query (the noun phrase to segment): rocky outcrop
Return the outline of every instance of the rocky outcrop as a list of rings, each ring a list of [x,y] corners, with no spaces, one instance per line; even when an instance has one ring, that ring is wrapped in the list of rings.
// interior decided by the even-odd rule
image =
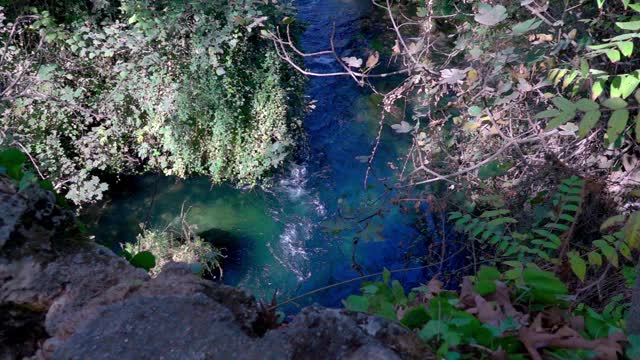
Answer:
[[[0,177],[0,359],[31,357],[38,359],[327,359],[376,359],[425,358],[426,350],[414,334],[401,326],[379,318],[332,309],[313,307],[306,308],[290,322],[270,330],[265,327],[265,310],[250,296],[241,290],[207,281],[195,276],[187,265],[169,262],[157,277],[151,278],[142,270],[134,268],[107,249],[84,240],[82,234],[74,231],[73,216],[55,204],[55,199],[50,193],[34,187],[21,191],[8,180]]]

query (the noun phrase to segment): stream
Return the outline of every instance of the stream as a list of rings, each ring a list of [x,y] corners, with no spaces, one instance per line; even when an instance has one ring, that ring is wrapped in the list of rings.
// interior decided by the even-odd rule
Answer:
[[[349,77],[310,78],[305,95],[315,101],[315,109],[305,116],[304,124],[307,134],[308,157],[288,164],[285,173],[275,178],[275,186],[264,190],[243,190],[225,186],[212,187],[207,178],[180,179],[157,176],[136,177],[119,186],[126,190],[116,192],[92,232],[98,239],[117,243],[134,240],[141,222],[147,218],[152,226],[163,227],[178,216],[183,202],[191,208],[187,219],[201,230],[220,229],[232,235],[234,241],[218,245],[227,248],[223,282],[245,288],[259,298],[270,300],[277,288],[279,300],[361,275],[379,272],[384,268],[397,269],[421,265],[414,257],[426,255],[426,242],[415,226],[418,213],[390,204],[394,192],[386,190],[383,183],[392,184],[395,171],[387,163],[400,164],[411,139],[407,134],[397,134],[385,125],[368,188],[363,188],[366,165],[359,157],[369,155],[376,139],[380,118],[379,100],[365,88],[360,87]],[[298,19],[307,25],[301,40],[303,49],[310,52],[326,49],[334,20],[336,28],[336,44],[339,53],[349,55],[349,49],[364,49],[368,44],[361,27],[373,10],[369,0],[300,0]],[[357,281],[301,299],[292,307],[318,303],[325,306],[337,306],[343,298],[357,291],[361,282]],[[424,269],[393,274],[407,289],[425,280],[429,274]],[[331,56],[311,59],[306,63],[307,68],[318,71],[338,70],[338,63]],[[374,216],[382,208],[384,217]]]

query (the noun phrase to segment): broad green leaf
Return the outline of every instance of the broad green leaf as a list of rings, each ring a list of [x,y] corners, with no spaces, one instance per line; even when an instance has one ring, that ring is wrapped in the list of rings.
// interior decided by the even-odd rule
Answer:
[[[629,247],[624,242],[620,242],[617,244],[618,250],[618,252],[626,258],[627,260],[632,261],[631,251]]]
[[[474,20],[479,23],[488,26],[493,26],[499,23],[507,18],[507,12],[505,7],[501,5],[494,6],[484,3],[480,3],[478,6],[478,13],[475,13]]]
[[[577,107],[576,104],[573,103],[564,97],[558,96],[556,97],[555,97],[551,100],[554,105],[559,109],[564,112],[572,112],[576,111]]]
[[[593,242],[593,244],[600,249],[605,258],[615,266],[617,267],[618,266],[617,261],[617,254],[616,250],[605,241],[603,240],[597,240]]]
[[[617,22],[615,23],[620,29],[634,31],[640,30],[640,20],[636,20],[638,21],[621,22]]]
[[[492,210],[483,212],[480,216],[482,218],[489,218],[499,216],[506,215],[510,213],[510,210],[506,209],[499,209],[497,210]]]
[[[482,114],[482,108],[481,108],[477,106],[470,106],[468,110],[469,115],[476,117],[481,116]]]
[[[386,268],[384,268],[383,271],[383,282],[384,284],[388,284],[390,280],[391,276],[391,275],[390,271]]]
[[[602,264],[602,259],[601,255],[597,252],[596,251],[592,251],[588,253],[588,260],[591,265],[596,266],[601,266]]]
[[[561,241],[560,237],[546,230],[542,229],[534,229],[533,232],[540,235],[545,237],[552,241],[554,243],[560,246],[561,242]]]
[[[156,266],[156,262],[155,257],[151,252],[147,251],[143,251],[136,254],[129,262],[135,267],[142,268],[148,271]]]
[[[615,43],[623,55],[628,57],[629,55],[630,57],[633,52],[634,45],[633,41],[625,41],[621,42]]]
[[[497,287],[494,280],[478,280],[474,285],[474,291],[478,293],[479,295],[484,296],[489,295],[493,293],[497,290]]]
[[[414,329],[419,328],[423,326],[428,322],[430,318],[428,313],[424,307],[420,305],[420,306],[413,308],[406,312],[401,321],[402,324],[406,326],[410,329]]]
[[[448,325],[440,320],[430,320],[425,326],[417,335],[424,341],[429,341],[436,336],[440,336],[444,333],[449,331]]]
[[[626,108],[628,104],[626,101],[618,97],[612,97],[602,102],[602,105],[610,109],[614,110],[618,110]]]
[[[605,52],[606,56],[610,59],[610,61],[614,63],[619,61],[621,59],[621,55],[619,51],[617,50],[608,50]]]
[[[369,302],[367,298],[363,296],[354,295],[350,295],[346,300],[342,300],[344,305],[348,310],[356,312],[366,312],[369,307]]]
[[[587,136],[597,123],[601,116],[601,111],[591,111],[586,113],[585,113],[579,125],[578,136],[579,138],[583,138]]]
[[[513,165],[512,163],[508,162],[493,161],[481,167],[478,171],[478,175],[480,179],[484,180],[505,174]]]
[[[579,72],[577,71],[572,71],[569,75],[564,78],[562,86],[562,90],[564,90],[576,79],[579,74]]]
[[[549,131],[567,123],[568,122],[574,119],[576,115],[576,111],[571,111],[573,112],[563,112],[559,115],[549,121],[545,130]]]
[[[512,27],[512,35],[521,35],[525,33],[536,29],[542,24],[542,20],[538,20],[537,18],[533,18],[526,21],[518,23]]]
[[[567,293],[567,289],[563,282],[558,279],[553,273],[534,268],[535,267],[528,267],[523,272],[523,278],[526,285],[530,287],[535,298],[541,301],[549,303],[553,303],[557,301],[557,295],[564,295]]]
[[[603,92],[606,84],[605,81],[600,79],[595,81],[592,87],[592,94],[591,99],[594,100],[598,98]]]
[[[498,226],[509,223],[515,224],[519,222],[515,219],[510,217],[505,217],[503,218],[498,218],[491,221],[488,224],[492,226]]]
[[[580,64],[581,74],[583,78],[587,78],[589,75],[589,64],[587,59],[583,57],[583,58],[580,59]]]
[[[582,98],[578,100],[575,104],[578,110],[585,112],[594,111],[599,109],[599,104],[591,100]]]
[[[600,227],[600,231],[603,231],[611,227],[624,222],[626,219],[626,215],[622,214],[610,217],[603,222]]]
[[[578,253],[574,252],[570,252],[566,255],[568,255],[570,266],[575,275],[582,281],[584,281],[586,276],[586,271],[587,269],[585,261],[580,257]]]
[[[499,280],[501,276],[500,272],[495,267],[491,267],[484,265],[483,264],[477,274],[477,278],[480,280],[485,280],[492,281]]]
[[[546,118],[555,117],[561,114],[562,113],[560,110],[554,109],[550,109],[541,112],[535,115],[535,118],[539,119]]]
[[[622,76],[616,76],[611,84],[611,97],[618,97],[624,99],[631,95],[640,83],[640,79],[633,75],[626,75]]]
[[[633,249],[638,248],[640,244],[640,212],[635,212],[630,215],[628,220],[625,225],[624,230],[625,240],[629,246]]]
[[[625,109],[626,110],[618,110],[614,111],[608,123],[607,135],[610,142],[612,142],[620,136],[624,130],[627,124],[629,117],[629,111]]]

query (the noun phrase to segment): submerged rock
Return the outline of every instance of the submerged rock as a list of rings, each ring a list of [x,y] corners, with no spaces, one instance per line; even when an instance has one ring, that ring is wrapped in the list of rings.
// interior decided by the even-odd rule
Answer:
[[[427,351],[415,334],[398,325],[376,317],[317,307],[306,308],[289,323],[270,330],[264,327],[263,308],[250,295],[239,289],[219,284],[196,277],[187,264],[170,263],[153,279],[107,249],[83,239],[81,235],[73,231],[73,215],[56,205],[53,194],[34,187],[21,191],[7,179],[0,177],[0,268],[0,359],[31,358],[44,359],[371,359],[425,358]]]

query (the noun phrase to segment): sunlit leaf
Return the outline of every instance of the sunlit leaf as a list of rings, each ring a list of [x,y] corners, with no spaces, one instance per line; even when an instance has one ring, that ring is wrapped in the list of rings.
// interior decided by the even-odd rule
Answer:
[[[622,22],[617,22],[615,23],[620,29],[634,31],[640,30],[640,20],[636,20],[638,21]]]
[[[481,24],[488,26],[493,26],[499,23],[507,18],[507,12],[505,7],[501,5],[494,6],[484,3],[480,3],[478,6],[478,13],[474,17],[475,21]]]
[[[570,252],[566,255],[568,255],[570,266],[575,275],[582,281],[585,281],[587,267],[586,266],[586,262],[580,257],[578,253],[574,252]]]
[[[536,18],[533,18],[526,21],[518,23],[512,27],[512,35],[521,35],[525,33],[536,29],[542,24],[542,20],[540,20]]]
[[[627,124],[629,117],[629,110],[616,110],[612,114],[608,124],[607,134],[610,142],[612,142],[620,136],[624,130]]]

